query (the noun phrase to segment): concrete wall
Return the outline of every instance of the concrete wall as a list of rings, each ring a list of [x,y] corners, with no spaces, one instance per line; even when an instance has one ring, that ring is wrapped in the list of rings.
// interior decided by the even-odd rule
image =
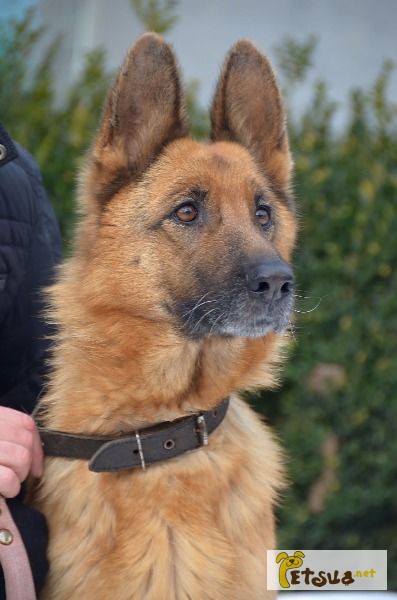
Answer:
[[[217,73],[224,56],[230,46],[240,37],[248,37],[273,58],[273,47],[286,35],[303,40],[311,33],[317,34],[319,39],[314,68],[308,81],[296,96],[295,103],[299,109],[307,104],[312,87],[309,83],[321,77],[328,82],[332,97],[342,102],[351,88],[356,86],[367,87],[373,82],[385,58],[397,59],[397,0],[179,0],[179,21],[168,37],[175,47],[186,79],[196,78],[201,82],[200,100],[205,106],[209,103]],[[100,45],[106,49],[109,68],[117,68],[130,44],[143,30],[131,8],[130,0],[15,0],[0,0],[0,16],[2,7],[10,11],[10,4],[17,6],[38,2],[39,15],[48,25],[50,34],[62,33],[64,42],[58,65],[58,85],[61,92],[79,72],[83,55],[89,49]],[[394,74],[390,94],[397,99],[397,76]]]

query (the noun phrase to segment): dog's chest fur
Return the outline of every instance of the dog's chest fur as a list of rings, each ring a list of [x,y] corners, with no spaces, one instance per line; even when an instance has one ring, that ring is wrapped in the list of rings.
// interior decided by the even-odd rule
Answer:
[[[137,471],[118,474],[96,474],[87,472],[87,463],[76,461],[49,461],[40,493],[39,507],[44,510],[49,523],[50,539],[49,557],[52,567],[43,598],[65,600],[72,598],[129,600],[134,599],[157,600],[171,598],[186,600],[258,599],[272,596],[266,589],[266,548],[274,547],[273,504],[281,483],[279,450],[270,433],[243,401],[233,396],[230,408],[221,429],[213,434],[210,446],[143,472]]]

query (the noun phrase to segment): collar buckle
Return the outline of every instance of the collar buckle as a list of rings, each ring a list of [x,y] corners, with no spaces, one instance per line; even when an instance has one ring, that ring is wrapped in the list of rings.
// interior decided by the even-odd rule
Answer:
[[[196,430],[199,435],[200,440],[202,446],[207,446],[208,444],[208,432],[205,417],[205,416],[201,414],[197,416],[196,421],[196,426],[197,426]]]
[[[135,431],[135,436],[138,448],[138,451],[141,463],[141,467],[143,471],[146,471],[146,465],[143,450],[141,439],[140,435],[138,431]]]

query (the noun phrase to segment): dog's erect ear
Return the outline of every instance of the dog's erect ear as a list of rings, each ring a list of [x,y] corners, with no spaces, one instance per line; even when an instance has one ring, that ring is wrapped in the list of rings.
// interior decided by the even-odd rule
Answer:
[[[301,551],[295,551],[294,554],[295,557],[300,557],[305,558],[305,556],[303,552]]]
[[[212,131],[211,137],[214,142],[224,140],[238,142],[247,148],[260,165],[279,187],[287,189],[289,184],[292,165],[289,149],[285,117],[281,95],[272,69],[268,61],[256,48],[252,43],[246,40],[241,40],[234,45],[227,56],[217,85],[211,113]]]
[[[93,145],[89,167],[93,170],[90,174],[90,185],[97,197],[104,202],[126,181],[138,178],[156,157],[165,145],[175,139],[185,136],[187,131],[184,102],[176,60],[170,46],[153,32],[142,35],[130,50],[118,75],[116,81],[107,98],[101,124]]]

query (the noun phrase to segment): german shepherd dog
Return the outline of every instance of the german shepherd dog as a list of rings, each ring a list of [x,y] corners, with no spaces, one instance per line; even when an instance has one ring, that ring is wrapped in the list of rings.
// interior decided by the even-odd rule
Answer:
[[[249,41],[238,41],[228,53],[216,88],[211,113],[211,143],[200,143],[187,135],[184,99],[175,58],[170,46],[155,34],[143,34],[130,50],[105,104],[102,120],[80,178],[79,197],[82,214],[73,257],[63,266],[58,282],[50,290],[50,309],[58,331],[49,387],[42,401],[46,428],[91,436],[113,436],[213,410],[227,397],[230,403],[223,422],[208,437],[208,445],[147,467],[100,473],[89,472],[87,461],[47,457],[44,477],[35,492],[35,504],[47,517],[50,536],[49,553],[50,571],[42,598],[54,600],[255,600],[274,597],[266,588],[266,550],[276,547],[273,509],[283,484],[282,454],[269,429],[236,392],[274,384],[293,302],[293,275],[290,263],[296,232],[296,219],[289,186],[292,168],[281,96],[270,63]]]

